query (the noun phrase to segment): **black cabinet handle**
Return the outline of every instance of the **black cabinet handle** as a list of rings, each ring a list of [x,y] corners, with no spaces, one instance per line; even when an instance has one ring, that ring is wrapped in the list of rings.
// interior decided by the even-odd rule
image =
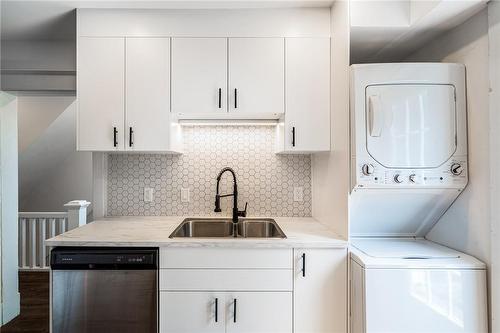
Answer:
[[[295,147],[295,127],[292,127],[292,146]]]
[[[237,97],[237,90],[235,87],[234,92],[234,107],[235,109],[238,108]]]
[[[222,95],[222,90],[220,87],[218,90],[218,107],[219,109],[222,108],[222,99],[221,101]]]
[[[118,132],[116,127],[113,127],[113,143],[114,147],[117,147],[118,144],[117,137]]]
[[[233,302],[233,322],[236,323],[237,321],[237,299],[234,299]]]
[[[304,252],[302,255],[302,276],[305,277],[306,275],[306,256]]]
[[[218,298],[215,298],[215,322],[218,322]]]
[[[132,127],[129,127],[129,147],[132,147],[133,145],[133,134],[134,132]]]

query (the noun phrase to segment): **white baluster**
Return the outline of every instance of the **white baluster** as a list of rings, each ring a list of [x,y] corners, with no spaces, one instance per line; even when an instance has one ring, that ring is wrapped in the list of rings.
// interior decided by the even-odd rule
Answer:
[[[55,237],[56,235],[57,220],[56,218],[52,218],[50,219],[49,228],[49,232],[50,238]]]
[[[63,233],[67,231],[67,218],[61,218],[60,221],[60,230],[59,234]]]
[[[26,268],[27,266],[27,251],[26,232],[28,220],[24,218],[23,217],[21,224],[20,232],[21,242],[21,267]]]
[[[32,218],[31,220],[30,218],[30,226],[29,231],[30,241],[29,239],[30,245],[30,267],[32,268],[36,267],[37,248],[36,247],[36,226],[37,220],[36,218]]]
[[[39,247],[38,245],[39,253],[39,267],[41,268],[45,268],[46,266],[46,248],[44,242],[46,238],[46,219],[44,218],[39,220]]]
[[[49,222],[49,231],[48,229],[49,237],[47,238],[51,238],[56,236],[56,220],[55,218],[51,218]],[[49,266],[50,264],[50,256],[47,257],[46,265]],[[50,253],[51,247],[46,247],[47,254],[48,253]]]

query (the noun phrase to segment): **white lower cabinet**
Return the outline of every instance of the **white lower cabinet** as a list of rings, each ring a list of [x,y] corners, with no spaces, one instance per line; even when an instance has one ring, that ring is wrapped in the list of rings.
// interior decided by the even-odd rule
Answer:
[[[294,333],[347,333],[347,249],[294,249],[294,273],[295,277],[294,284]]]
[[[292,333],[292,292],[239,292],[227,294],[226,303],[226,333],[265,333],[269,332],[278,333]]]
[[[219,332],[225,332],[225,320],[224,301],[225,295],[220,293],[206,292],[160,292],[160,333],[167,333],[198,332],[214,333]]]
[[[160,293],[160,333],[204,332],[213,333],[217,332],[238,333],[292,333],[292,292],[228,292],[224,293],[218,292],[183,292],[169,291]]]
[[[223,249],[165,248],[160,250],[160,333],[214,333],[347,333],[347,249]]]

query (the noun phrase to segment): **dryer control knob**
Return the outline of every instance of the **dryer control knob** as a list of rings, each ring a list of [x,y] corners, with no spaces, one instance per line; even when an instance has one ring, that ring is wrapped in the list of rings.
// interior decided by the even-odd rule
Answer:
[[[417,183],[418,181],[418,176],[415,174],[411,174],[409,177],[410,182],[413,183]]]
[[[367,176],[373,174],[374,172],[374,168],[372,164],[364,164],[362,167],[362,173]]]
[[[457,163],[453,163],[451,166],[450,170],[453,175],[457,176],[463,173],[463,168],[461,164]]]
[[[402,175],[398,174],[397,174],[395,175],[394,176],[394,181],[397,183],[401,183],[403,182],[403,178]]]

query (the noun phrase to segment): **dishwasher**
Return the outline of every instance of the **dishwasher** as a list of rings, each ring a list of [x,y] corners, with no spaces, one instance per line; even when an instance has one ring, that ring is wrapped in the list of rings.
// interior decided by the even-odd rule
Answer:
[[[106,248],[84,247],[55,247],[51,253],[51,333],[158,333],[158,248]]]

